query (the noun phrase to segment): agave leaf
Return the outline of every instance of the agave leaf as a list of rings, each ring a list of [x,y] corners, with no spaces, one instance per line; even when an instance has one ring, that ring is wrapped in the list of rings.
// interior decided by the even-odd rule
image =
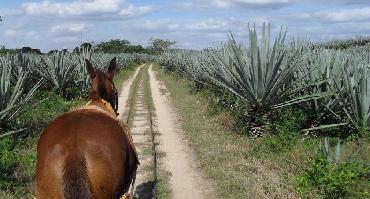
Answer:
[[[341,150],[342,152],[341,147],[341,141],[339,137],[337,143],[336,147],[336,151],[335,162],[338,162],[340,160],[341,154]]]
[[[327,158],[328,161],[332,162],[331,154],[330,151],[330,147],[329,142],[327,137],[325,137],[324,140],[325,153],[324,153]]]
[[[339,124],[334,124],[322,125],[315,127],[310,128],[301,130],[301,131],[305,132],[309,131],[322,130],[331,128],[335,128],[336,127],[348,125],[348,123],[337,123]]]
[[[32,87],[30,91],[26,92],[24,91],[26,76],[27,78],[28,73],[24,72],[20,69],[19,69],[17,78],[14,78],[15,80],[13,84],[11,80],[13,74],[12,73],[12,63],[14,63],[14,60],[6,60],[2,59],[0,63],[1,70],[2,72],[0,82],[0,125],[13,119],[18,114],[21,107],[25,102],[29,100],[36,90],[41,85],[38,83]],[[15,58],[10,56],[5,59],[13,59]]]
[[[6,133],[0,134],[0,139],[1,139],[8,136],[13,135],[13,134],[21,132],[26,130],[26,128],[22,128],[24,129],[20,129],[15,131],[11,131]]]

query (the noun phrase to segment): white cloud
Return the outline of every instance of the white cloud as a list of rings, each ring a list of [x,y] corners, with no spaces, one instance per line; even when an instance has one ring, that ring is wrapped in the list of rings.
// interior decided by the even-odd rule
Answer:
[[[210,20],[206,20],[198,22],[194,22],[189,24],[185,24],[184,27],[189,30],[223,30],[231,25],[231,21],[223,20],[208,19]]]
[[[324,2],[320,0],[194,0],[182,1],[182,7],[177,7],[181,1],[158,0],[145,2],[153,2],[151,5],[142,1],[124,0],[28,0],[23,2],[27,2],[14,7],[3,6],[0,10],[0,15],[4,17],[4,21],[0,25],[0,44],[12,47],[30,46],[46,51],[52,49],[68,48],[72,49],[82,42],[105,41],[114,38],[128,39],[134,43],[145,45],[148,40],[153,37],[163,38],[178,41],[181,46],[189,48],[201,48],[216,45],[227,39],[226,33],[233,32],[239,41],[246,41],[248,32],[248,21],[252,26],[255,21],[258,31],[262,22],[271,21],[272,32],[278,32],[281,25],[288,30],[289,36],[307,36],[314,41],[318,41],[341,37],[350,37],[358,35],[370,35],[370,7],[369,0],[328,0]],[[161,12],[157,15],[147,15],[153,12]]]
[[[22,4],[22,8],[25,14],[37,16],[49,15],[72,16],[77,16],[93,14],[114,13],[119,11],[123,2],[122,0],[76,0],[78,1],[60,3],[51,1],[34,2],[26,3]]]
[[[152,12],[154,10],[152,6],[137,6],[129,5],[128,7],[123,9],[120,11],[120,15],[129,17],[134,16],[138,16],[146,14]]]
[[[4,35],[7,37],[16,37],[20,35],[21,33],[22,32],[13,29],[9,29],[5,31]]]
[[[339,5],[337,4],[350,5],[354,5],[369,4],[369,0],[325,0],[328,4],[332,4]],[[324,0],[301,0],[301,1],[310,3],[315,2],[322,3],[323,1]]]
[[[369,20],[370,18],[370,7],[363,7],[365,8],[345,9],[334,11],[325,11],[317,12],[311,15],[312,16],[329,21],[338,22],[358,21]]]
[[[182,3],[182,7],[188,8],[188,9],[196,7],[205,8],[214,7],[223,9],[226,8],[242,7],[245,8],[253,8],[257,7],[264,8],[272,8],[272,7],[276,8],[276,6],[281,6],[286,5],[294,1],[295,0],[215,0],[211,1],[207,0],[195,0],[191,2]]]
[[[21,4],[20,8],[12,9],[2,9],[4,14],[5,13],[8,15],[23,15],[39,17],[40,16],[45,16],[65,18],[77,18],[82,19],[91,18],[103,20],[112,19],[121,19],[125,17],[139,16],[147,14],[153,11],[153,6],[149,5],[136,6],[132,4],[130,4],[125,0],[77,0],[65,2],[61,2],[46,0],[39,2],[29,2]]]
[[[153,31],[151,32],[162,31],[175,30],[179,28],[180,26],[180,24],[174,22],[168,19],[160,19],[158,20],[152,20],[136,21],[135,23],[131,23],[126,26],[125,29],[129,29],[133,28],[136,31]]]
[[[39,33],[38,33],[35,31],[29,31],[25,33],[25,36],[27,39],[38,40],[40,37]]]
[[[76,23],[72,24],[64,24],[56,25],[51,27],[51,32],[56,33],[78,33],[87,31],[87,30],[89,26],[85,24],[81,23]]]
[[[221,31],[225,31],[226,29],[230,28],[233,23],[234,25],[234,19],[221,20],[211,19],[213,18],[199,21],[176,21],[176,22],[170,19],[147,20],[138,22],[134,24],[130,25],[131,27],[137,29],[135,30],[150,31],[156,32],[159,31],[195,31],[211,31],[211,30],[219,32]]]
[[[212,2],[218,7],[224,8],[222,7],[230,7],[239,5],[260,6],[266,6],[280,4],[286,4],[292,1],[290,0],[216,0]]]
[[[5,36],[6,37],[11,38],[15,38],[24,37],[25,39],[29,39],[36,40],[40,38],[38,37],[40,37],[38,33],[34,31],[28,31],[24,32],[21,30],[11,29],[7,29],[9,30],[6,30],[4,34]]]

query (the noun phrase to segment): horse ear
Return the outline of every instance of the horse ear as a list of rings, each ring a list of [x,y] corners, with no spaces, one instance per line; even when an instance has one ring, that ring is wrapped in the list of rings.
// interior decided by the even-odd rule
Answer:
[[[87,72],[89,73],[91,79],[93,79],[95,76],[95,71],[93,67],[92,66],[91,62],[87,59],[85,59]]]
[[[116,61],[116,57],[114,57],[110,62],[108,69],[108,73],[112,78],[116,70],[117,65]]]

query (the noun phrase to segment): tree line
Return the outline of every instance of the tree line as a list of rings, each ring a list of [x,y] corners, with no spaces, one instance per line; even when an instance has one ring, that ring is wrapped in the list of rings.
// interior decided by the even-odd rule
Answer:
[[[83,43],[79,46],[75,47],[72,52],[74,53],[78,53],[84,48],[92,49],[97,52],[110,53],[135,53],[156,54],[160,54],[171,49],[171,48],[176,42],[168,40],[160,39],[149,39],[149,45],[145,47],[141,45],[137,45],[133,44],[128,40],[124,39],[112,39],[110,40],[101,42],[95,45],[93,42],[89,43]],[[4,46],[0,46],[0,54],[13,53],[25,53],[42,54],[41,49],[36,49],[29,47],[25,47],[14,49],[9,49]],[[60,50],[51,50],[47,53],[50,54],[59,51],[63,51],[68,52],[68,49],[64,49]]]

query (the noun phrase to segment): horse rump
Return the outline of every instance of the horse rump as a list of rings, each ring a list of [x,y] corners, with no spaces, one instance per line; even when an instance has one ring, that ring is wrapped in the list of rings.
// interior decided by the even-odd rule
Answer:
[[[72,154],[66,157],[63,173],[63,179],[64,197],[67,199],[93,199],[94,195],[91,188],[87,172],[86,161],[83,155]]]

